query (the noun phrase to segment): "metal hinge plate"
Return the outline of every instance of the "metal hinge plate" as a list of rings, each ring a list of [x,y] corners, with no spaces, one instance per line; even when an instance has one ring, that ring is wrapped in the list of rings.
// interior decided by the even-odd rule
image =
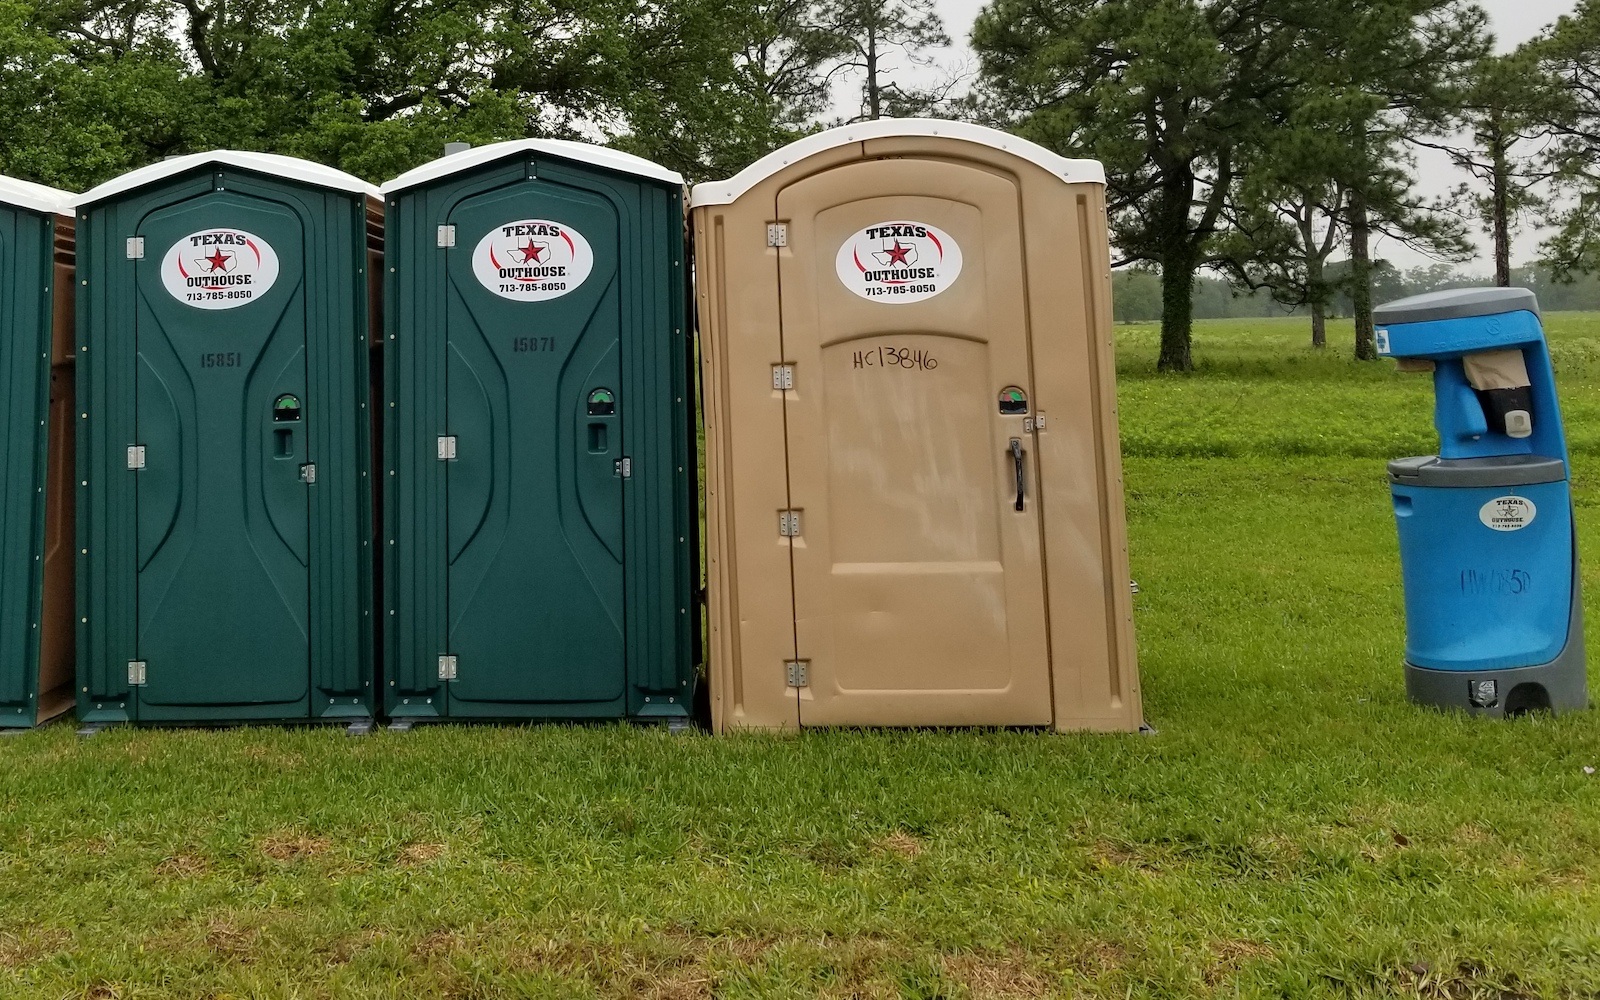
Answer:
[[[452,248],[456,246],[456,226],[453,224],[446,224],[437,226],[436,245],[440,248]]]
[[[614,473],[617,477],[625,479],[631,478],[632,470],[632,463],[630,457],[623,457],[614,461]]]
[[[308,484],[313,484],[316,480],[316,465],[313,463],[302,464],[300,471],[300,477],[302,481]]]
[[[795,384],[794,367],[788,364],[778,364],[772,366],[772,387],[776,390],[792,390]]]
[[[801,535],[801,514],[799,510],[792,510],[779,511],[779,529],[781,537],[797,537]]]
[[[775,222],[767,224],[767,245],[771,248],[781,248],[787,246],[787,223]]]
[[[438,459],[442,461],[456,460],[457,456],[457,437],[453,435],[443,435],[438,437],[437,450]]]
[[[794,688],[802,688],[809,686],[809,661],[802,660],[786,661],[787,686]]]
[[[145,256],[145,239],[141,236],[135,236],[126,238],[126,258],[132,260],[142,260]]]
[[[146,684],[147,662],[140,660],[133,660],[128,662],[128,686],[142,686]]]
[[[141,445],[130,445],[127,449],[127,469],[132,470],[143,470],[146,465],[146,447]]]
[[[439,655],[438,662],[438,678],[443,681],[454,681],[457,677],[457,656],[452,654]]]

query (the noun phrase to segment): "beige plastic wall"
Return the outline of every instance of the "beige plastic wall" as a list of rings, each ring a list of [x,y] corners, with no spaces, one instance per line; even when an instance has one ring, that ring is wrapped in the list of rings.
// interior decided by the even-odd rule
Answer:
[[[1059,730],[1134,730],[1143,723],[1132,624],[1111,331],[1110,268],[1103,186],[1066,183],[1030,161],[979,143],[949,138],[901,136],[851,143],[806,158],[763,180],[731,204],[699,206],[693,213],[705,402],[710,687],[715,728],[791,728],[801,725],[1050,725]],[[847,641],[875,616],[915,642],[919,631],[937,632],[940,615],[896,593],[847,592],[839,567],[806,547],[850,545],[846,524],[855,512],[867,523],[882,512],[849,508],[867,493],[817,473],[828,467],[821,411],[841,403],[817,400],[829,346],[874,332],[882,336],[930,329],[952,345],[967,340],[1010,364],[1024,350],[1033,413],[1048,417],[1044,430],[1027,434],[1029,511],[1000,528],[1008,612],[994,657],[1021,656],[1023,667],[986,661],[983,651],[952,636],[878,671]],[[992,220],[967,235],[975,254],[952,287],[922,304],[901,307],[839,298],[828,210],[850,201],[850,184],[869,184],[874,204],[861,218],[923,216]],[[926,448],[983,449],[989,442],[980,431],[973,446],[957,442],[962,426],[946,424]],[[803,534],[792,542],[777,531],[779,511],[801,509]],[[786,221],[797,238],[784,248],[767,248],[767,223]],[[773,389],[772,366],[794,363],[798,385],[792,392]],[[920,664],[945,680],[929,689],[908,683],[906,669]],[[808,659],[810,686],[789,687],[785,664]],[[962,674],[1002,679],[963,691]],[[1000,275],[999,260],[1022,260],[1020,276]],[[910,186],[885,195],[889,167]],[[998,499],[1008,487],[996,458],[993,491]],[[993,330],[1026,327],[1010,347]],[[1021,425],[1001,424],[996,448]],[[925,499],[931,508],[946,500],[935,487]],[[891,157],[882,169],[848,169]],[[993,387],[984,382],[985,406],[994,406]],[[779,307],[780,276],[790,301]]]

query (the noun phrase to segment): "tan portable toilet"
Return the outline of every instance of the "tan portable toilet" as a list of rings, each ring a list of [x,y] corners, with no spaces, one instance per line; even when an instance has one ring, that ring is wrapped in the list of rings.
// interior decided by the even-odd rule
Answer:
[[[1050,726],[1056,729],[1135,730],[1143,723],[1133,637],[1111,330],[1110,268],[1103,168],[1093,161],[1065,159],[1018,137],[969,124],[921,119],[875,121],[828,130],[774,152],[728,181],[698,185],[693,193],[697,288],[705,381],[710,684],[715,728],[879,725]]]

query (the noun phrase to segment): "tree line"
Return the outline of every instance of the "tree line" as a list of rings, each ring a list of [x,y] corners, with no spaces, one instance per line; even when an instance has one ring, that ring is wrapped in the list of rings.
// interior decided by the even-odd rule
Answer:
[[[1481,5],[1466,0],[990,0],[970,34],[978,65],[963,76],[926,65],[949,36],[929,0],[0,0],[0,171],[79,190],[162,156],[220,147],[266,150],[315,159],[367,177],[388,177],[437,155],[446,140],[478,143],[531,135],[603,140],[702,179],[728,175],[772,149],[832,121],[929,112],[1006,127],[1063,154],[1094,157],[1107,165],[1110,220],[1119,259],[1159,283],[1162,369],[1189,370],[1198,278],[1217,274],[1237,292],[1309,314],[1314,345],[1326,344],[1326,316],[1345,297],[1356,320],[1355,357],[1375,357],[1370,306],[1386,275],[1372,242],[1384,236],[1451,263],[1468,259],[1474,227],[1492,237],[1497,281],[1512,281],[1513,238],[1533,222],[1553,233],[1537,248],[1543,273],[1561,281],[1600,271],[1600,0],[1588,0],[1514,53],[1496,54]],[[1447,196],[1429,196],[1417,164],[1427,149],[1456,163],[1471,180]]]

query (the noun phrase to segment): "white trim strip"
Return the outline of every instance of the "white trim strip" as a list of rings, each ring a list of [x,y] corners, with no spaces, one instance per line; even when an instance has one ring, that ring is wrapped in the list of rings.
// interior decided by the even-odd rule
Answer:
[[[33,182],[0,175],[0,203],[37,212],[72,216],[73,212],[71,201],[73,195],[69,192]]]
[[[803,159],[840,146],[889,137],[937,137],[958,139],[1006,151],[1035,163],[1066,182],[1105,184],[1105,170],[1098,161],[1062,157],[1031,141],[994,129],[969,123],[936,119],[893,119],[885,118],[831,129],[800,139],[762,158],[728,180],[697,184],[692,193],[692,206],[731,203],[768,177]]]
[[[265,175],[370,197],[382,197],[377,187],[350,174],[315,162],[277,154],[227,150],[217,150],[174,157],[131,171],[87,191],[73,200],[74,206],[84,206],[200,167],[213,165],[238,168]]]
[[[638,156],[599,145],[559,139],[525,139],[501,142],[473,148],[431,161],[395,177],[381,186],[385,195],[426,184],[501,159],[529,151],[678,186],[684,183],[682,175]]]

